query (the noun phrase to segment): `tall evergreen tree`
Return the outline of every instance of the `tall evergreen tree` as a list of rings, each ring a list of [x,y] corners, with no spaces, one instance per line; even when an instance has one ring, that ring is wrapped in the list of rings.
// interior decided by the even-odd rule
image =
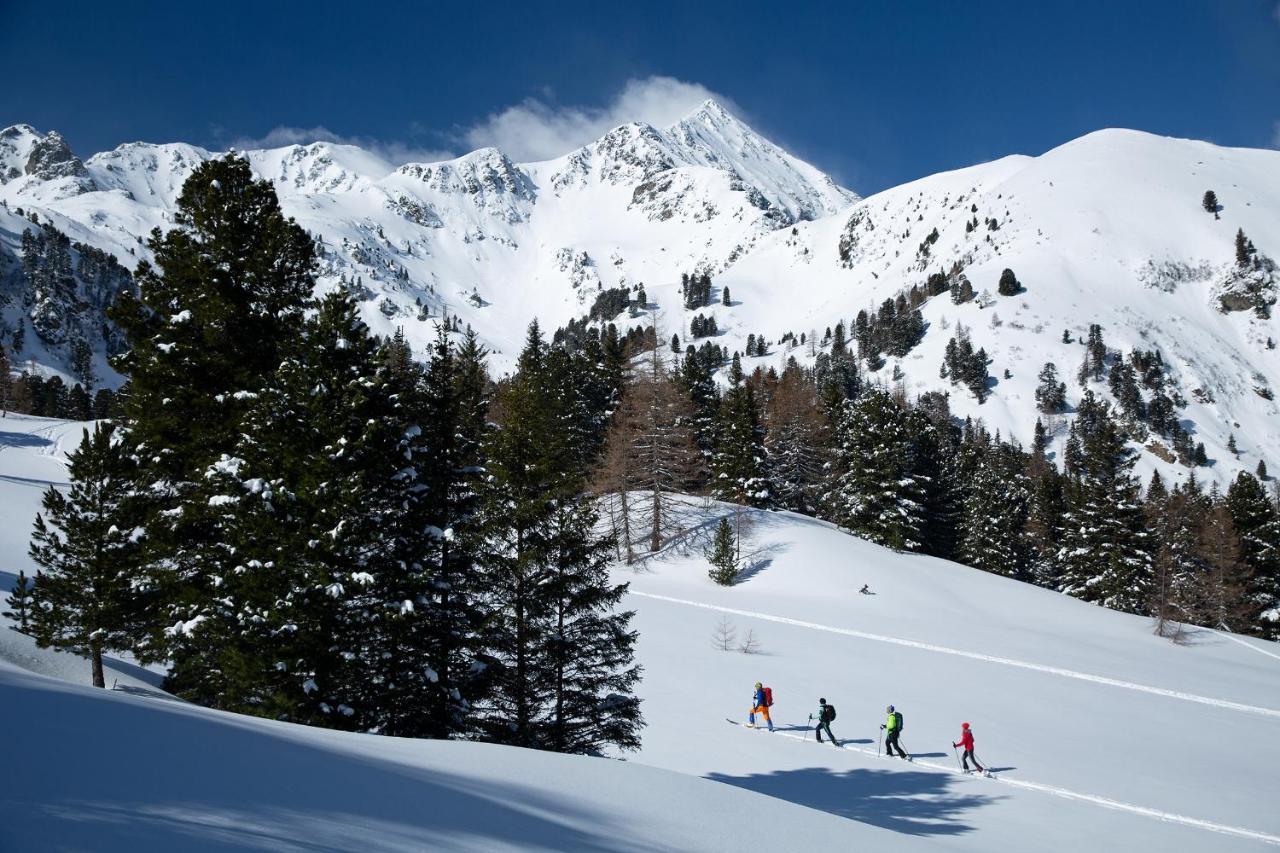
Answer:
[[[1268,639],[1280,639],[1280,513],[1256,478],[1242,471],[1228,489],[1225,504],[1240,540],[1240,558],[1247,570],[1245,595],[1249,611],[1246,615],[1247,630]]]
[[[271,183],[254,179],[248,160],[230,155],[197,166],[182,188],[171,231],[153,232],[149,245],[155,261],[140,263],[136,276],[140,297],[119,296],[111,315],[127,335],[129,348],[115,366],[130,377],[123,422],[142,467],[146,493],[155,502],[147,522],[149,549],[142,584],[165,600],[152,607],[157,625],[173,625],[178,613],[216,595],[208,569],[218,548],[213,534],[216,512],[204,473],[237,444],[247,410],[301,327],[303,311],[312,291],[315,256],[312,241],[301,227],[283,215]],[[158,657],[166,650],[154,647],[143,651]],[[177,657],[174,670],[181,673],[186,662]]]
[[[238,442],[201,477],[212,489],[210,543],[202,552],[212,594],[182,601],[168,639],[175,661],[169,684],[177,694],[216,707],[324,726],[402,733],[386,707],[406,685],[395,670],[406,665],[401,644],[421,593],[422,576],[403,565],[403,530],[398,524],[411,484],[399,475],[406,467],[405,416],[388,390],[389,372],[378,361],[377,344],[358,317],[352,297],[342,290],[326,297],[247,412]]]
[[[832,479],[823,498],[828,517],[841,526],[876,543],[897,549],[914,550],[922,547],[925,484],[918,472],[914,437],[907,415],[885,390],[875,388],[865,390],[856,401],[849,402],[837,428]]]
[[[1030,508],[1031,490],[1025,471],[1025,461],[1014,447],[997,443],[983,454],[971,479],[964,507],[963,536],[960,543],[960,559],[967,564],[987,571],[1012,577],[1026,577],[1027,559],[1025,528]]]
[[[93,686],[104,688],[103,653],[112,650],[130,651],[136,646],[138,613],[135,607],[133,589],[138,558],[141,519],[135,497],[136,465],[120,444],[114,425],[99,423],[90,434],[86,429],[81,445],[69,458],[70,491],[66,494],[52,487],[42,497],[42,512],[36,516],[29,555],[42,569],[33,589],[28,628],[38,644],[90,657]]]
[[[762,427],[758,403],[754,390],[745,380],[739,359],[735,356],[729,369],[728,386],[721,399],[715,430],[715,450],[711,461],[713,494],[719,499],[743,505],[759,507],[768,505],[772,498],[767,473]]]
[[[640,713],[629,692],[638,675],[630,661],[634,635],[627,627],[630,615],[613,611],[624,588],[609,585],[603,554],[610,544],[594,533],[595,515],[582,492],[582,478],[567,442],[560,396],[553,383],[546,345],[535,322],[531,327],[514,376],[501,389],[496,406],[500,426],[487,439],[487,477],[483,487],[481,515],[486,544],[480,571],[489,613],[486,640],[494,660],[493,691],[483,708],[483,723],[488,736],[500,742],[571,751],[597,751],[610,744],[624,749],[633,746]],[[583,647],[577,649],[571,637],[582,637]],[[588,713],[612,717],[586,720]]]
[[[1152,579],[1150,545],[1139,499],[1139,486],[1131,472],[1136,459],[1110,413],[1110,407],[1087,391],[1075,423],[1082,451],[1078,476],[1065,522],[1059,558],[1064,567],[1062,592],[1126,612],[1143,613],[1149,603]]]
[[[815,515],[827,457],[828,427],[813,384],[807,380],[798,366],[789,366],[783,373],[768,402],[765,446],[771,466],[771,480],[777,505],[785,509]]]

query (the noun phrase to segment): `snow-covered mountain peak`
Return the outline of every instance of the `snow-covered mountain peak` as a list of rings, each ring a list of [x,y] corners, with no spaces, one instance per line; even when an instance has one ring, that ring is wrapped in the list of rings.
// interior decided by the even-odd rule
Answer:
[[[245,153],[258,174],[276,184],[278,188],[301,192],[323,193],[348,191],[367,183],[384,177],[392,172],[392,166],[379,156],[356,146],[322,142],[314,142],[306,145],[296,144],[281,148],[249,151]]]
[[[62,135],[53,130],[42,135],[30,125],[18,124],[0,131],[0,185],[23,179],[23,183],[60,181],[60,197],[95,189],[82,161],[75,155]]]
[[[717,102],[709,99],[688,116],[666,130],[664,134],[686,163],[714,168],[730,173],[760,191],[771,204],[785,211],[791,221],[810,220],[839,211],[858,200],[857,195],[839,186],[828,176],[763,137]]]

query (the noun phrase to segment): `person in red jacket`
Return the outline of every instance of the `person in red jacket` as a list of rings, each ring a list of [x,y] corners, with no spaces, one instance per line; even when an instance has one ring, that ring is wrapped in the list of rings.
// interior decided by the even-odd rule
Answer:
[[[959,743],[953,743],[953,749],[963,745],[964,749],[962,761],[962,766],[967,773],[970,769],[968,765],[969,760],[972,759],[975,767],[979,772],[985,772],[983,767],[979,764],[974,753],[974,738],[968,722],[962,723],[962,735]]]

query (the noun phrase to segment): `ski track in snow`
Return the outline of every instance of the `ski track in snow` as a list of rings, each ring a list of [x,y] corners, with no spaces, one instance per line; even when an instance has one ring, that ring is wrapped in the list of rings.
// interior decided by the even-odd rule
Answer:
[[[1275,659],[1280,660],[1280,655],[1265,650],[1229,633],[1221,631],[1214,632],[1225,639],[1226,639],[1246,647],[1254,651]]]
[[[1263,832],[1240,827],[1217,823],[1115,800],[1097,795],[1082,793],[1051,785],[997,776],[983,777],[991,781],[1027,790],[1037,791],[1066,799],[1091,803],[1110,809],[1132,813],[1164,821],[1280,846],[1280,837]],[[962,770],[941,764],[913,759],[911,765],[957,775],[968,776]],[[840,749],[882,758],[880,754],[869,749],[841,744]],[[784,731],[769,732],[763,728],[754,731],[804,741],[807,737]],[[740,611],[729,611],[741,615],[755,615]],[[733,724],[744,728],[748,727],[730,720]],[[645,597],[664,598],[659,596],[649,595]],[[789,622],[793,620],[778,620]]]
[[[764,613],[721,606],[630,589],[631,595],[735,615],[879,642],[924,650],[1046,673],[1074,679],[1243,712],[1280,718],[1280,710],[1257,706],[1130,682],[1026,661],[983,654],[934,644],[836,627]],[[1250,645],[1254,650],[1269,653]]]

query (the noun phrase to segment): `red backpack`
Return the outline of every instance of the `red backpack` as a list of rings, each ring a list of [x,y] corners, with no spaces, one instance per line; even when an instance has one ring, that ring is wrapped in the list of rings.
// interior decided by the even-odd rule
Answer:
[[[770,687],[765,687],[763,688],[765,703],[765,707],[772,707],[773,701],[772,691]]]

